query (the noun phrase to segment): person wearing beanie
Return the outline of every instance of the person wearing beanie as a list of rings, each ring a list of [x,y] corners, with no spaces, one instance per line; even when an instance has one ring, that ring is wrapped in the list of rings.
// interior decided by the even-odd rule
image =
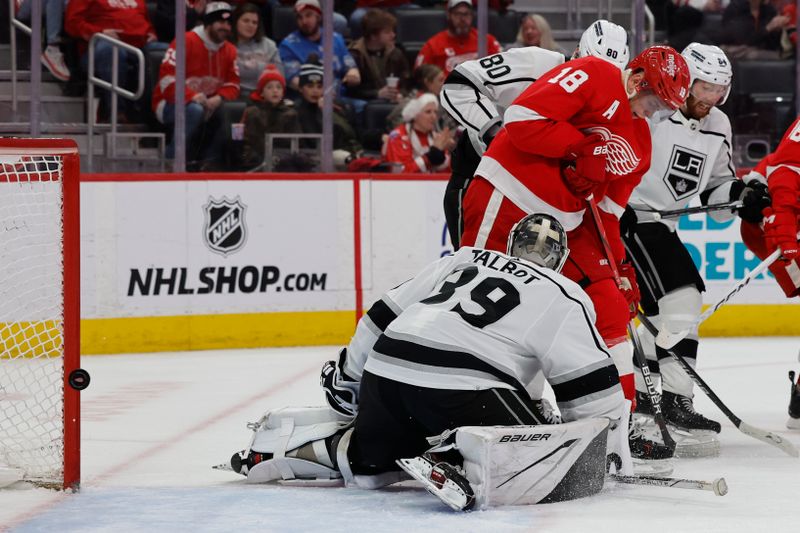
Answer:
[[[271,64],[276,66],[279,71],[283,74],[283,65],[275,42],[264,35],[261,15],[258,7],[250,2],[239,5],[234,12],[233,19],[231,41],[237,46],[237,66],[239,70],[241,90],[246,93],[255,90],[259,77],[266,67]]]
[[[401,164],[403,172],[418,173],[448,171],[450,163],[450,151],[455,145],[454,136],[448,127],[436,132],[438,117],[438,98],[430,93],[426,93],[409,101],[403,110],[402,115],[404,123],[392,130],[385,143],[382,152],[385,161]]]
[[[314,53],[309,58],[310,62],[301,66],[297,76],[301,98],[297,102],[298,115],[303,133],[317,134],[322,133],[323,75],[323,69]],[[343,107],[342,102],[334,100],[333,127],[333,150],[344,150],[354,155],[362,151],[362,147],[358,141],[355,130],[342,113]]]
[[[268,65],[259,78],[256,89],[249,95],[250,101],[243,115],[244,131],[243,162],[246,168],[252,168],[260,165],[264,162],[265,144],[266,135],[274,133],[302,133],[297,112],[291,102],[284,99],[286,85],[285,78],[274,65]]]
[[[297,0],[295,4],[296,21],[298,28],[281,41],[279,48],[280,55],[283,62],[286,79],[289,87],[295,90],[299,88],[299,72],[302,65],[308,62],[309,56],[313,53],[319,58],[323,57],[325,52],[322,47],[322,11],[318,0]],[[334,75],[337,81],[349,87],[357,86],[360,82],[360,77],[358,69],[353,58],[348,51],[341,33],[333,32],[333,57]]]
[[[187,161],[200,161],[206,167],[220,164],[223,158],[224,134],[221,130],[219,110],[223,102],[237,99],[240,93],[240,79],[236,64],[237,54],[235,46],[227,40],[231,30],[232,9],[228,3],[215,1],[207,4],[203,18],[203,24],[186,33],[185,42],[186,48],[185,125],[187,147],[194,148],[187,153]],[[176,66],[175,41],[173,40],[161,64],[159,80],[153,93],[153,108],[159,121],[169,129],[173,128],[175,113],[175,72]],[[167,145],[166,154],[168,158],[174,157],[174,140]]]
[[[439,66],[444,71],[446,76],[460,63],[477,58],[478,44],[478,38],[477,29],[472,26],[474,16],[472,0],[449,0],[447,6],[447,29],[433,35],[423,46],[416,58],[415,67],[425,64],[433,64]],[[494,36],[487,34],[487,54],[491,55],[502,52],[502,47]]]

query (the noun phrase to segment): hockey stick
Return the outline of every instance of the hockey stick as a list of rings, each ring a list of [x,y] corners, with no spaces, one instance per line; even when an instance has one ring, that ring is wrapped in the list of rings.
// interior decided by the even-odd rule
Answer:
[[[676,361],[698,386],[741,432],[754,438],[776,447],[793,457],[800,457],[800,453],[793,444],[779,435],[752,426],[743,421],[730,410],[683,357],[671,349],[665,348],[669,355]],[[652,335],[656,336],[658,331],[649,319],[643,314],[639,312],[639,320]]]
[[[632,319],[626,326],[634,347],[634,355],[640,367],[652,408],[654,420],[658,426],[666,447],[674,454],[676,443],[670,434],[663,416],[658,395],[649,368],[643,348]],[[621,279],[607,237],[594,197],[590,195],[587,199],[596,228],[615,281],[618,287],[622,287]]]
[[[716,496],[723,496],[727,494],[728,490],[727,484],[724,478],[718,478],[712,481],[707,481],[665,477],[637,476],[626,476],[614,474],[610,474],[608,478],[614,481],[622,483],[641,485],[700,490],[713,491]]]
[[[690,331],[696,328],[732,298],[736,294],[740,291],[753,279],[769,267],[781,254],[780,248],[776,250],[766,258],[735,285],[718,301],[699,316],[688,328],[676,333],[672,333],[663,328],[656,337],[656,344],[660,347],[667,349],[673,347],[690,333]]]
[[[661,211],[656,210],[634,209],[637,211],[650,214],[654,216],[656,221],[665,218],[678,218],[684,215],[729,210],[733,211],[743,207],[743,202],[738,201],[724,204],[715,204],[703,206],[688,207],[681,209]]]

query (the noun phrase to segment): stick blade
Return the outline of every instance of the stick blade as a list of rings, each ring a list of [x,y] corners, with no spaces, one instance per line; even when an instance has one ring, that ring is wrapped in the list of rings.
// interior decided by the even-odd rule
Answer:
[[[750,436],[780,449],[792,457],[800,457],[800,453],[796,447],[789,441],[785,438],[774,433],[766,431],[750,425],[743,421],[742,421],[739,426],[740,431]]]
[[[718,478],[713,481],[712,485],[715,495],[720,496],[725,496],[728,492],[728,487],[726,482],[724,478]]]

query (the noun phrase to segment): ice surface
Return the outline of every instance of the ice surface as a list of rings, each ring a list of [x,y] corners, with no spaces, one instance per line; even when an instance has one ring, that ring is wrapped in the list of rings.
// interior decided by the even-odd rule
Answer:
[[[298,488],[245,485],[240,475],[210,469],[246,445],[250,434],[244,423],[258,418],[265,409],[289,405],[322,405],[323,398],[318,385],[320,363],[337,355],[336,347],[302,348],[84,357],[83,365],[92,375],[92,384],[83,394],[82,491],[74,495],[41,489],[21,488],[0,491],[0,528],[16,532],[51,531],[323,531],[327,532],[384,531],[538,531],[640,533],[796,531],[800,489],[800,461],[740,433],[698,390],[696,408],[723,423],[720,458],[676,460],[674,476],[710,480],[724,475],[731,490],[725,498],[708,492],[608,484],[600,495],[583,500],[538,506],[501,508],[464,514],[454,513],[412,483],[373,492],[339,488]],[[700,343],[699,372],[736,415],[756,426],[785,435],[800,447],[800,433],[784,429],[789,391],[787,369],[800,369],[797,357],[800,338],[706,339]]]

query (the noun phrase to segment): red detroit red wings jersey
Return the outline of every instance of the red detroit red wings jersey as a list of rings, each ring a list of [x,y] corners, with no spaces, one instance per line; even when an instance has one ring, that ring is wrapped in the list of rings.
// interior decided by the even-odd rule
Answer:
[[[415,67],[425,64],[432,64],[440,67],[446,76],[457,66],[463,62],[477,58],[478,42],[477,30],[473,27],[468,35],[462,38],[454,36],[448,31],[444,30],[434,35],[424,44],[415,61]],[[490,55],[502,52],[502,47],[494,36],[487,34],[487,54]]]
[[[581,223],[586,205],[585,200],[572,195],[563,183],[561,176],[561,163],[569,146],[593,132],[599,133],[607,141],[607,183],[593,192],[601,210],[620,217],[631,193],[649,166],[651,146],[649,128],[645,120],[633,118],[619,68],[599,58],[589,57],[570,61],[547,72],[523,92],[505,112],[503,129],[490,145],[475,173],[488,181],[506,197],[526,212],[543,212],[556,216],[568,231],[574,229]]]

